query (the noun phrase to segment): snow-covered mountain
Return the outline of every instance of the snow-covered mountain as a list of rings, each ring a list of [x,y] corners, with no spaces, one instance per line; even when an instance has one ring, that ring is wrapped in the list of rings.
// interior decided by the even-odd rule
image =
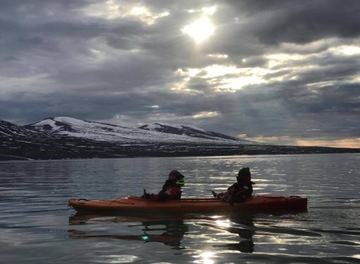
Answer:
[[[0,120],[0,160],[29,159],[67,159],[131,157],[148,156],[201,156],[275,154],[333,153],[359,153],[360,149],[342,149],[319,147],[279,146],[260,144],[231,137],[221,134],[183,125],[169,125],[156,123],[135,128],[130,128],[65,117],[55,117],[46,119],[36,123],[24,126],[20,126]]]
[[[238,138],[233,137],[229,136],[223,134],[210,131],[207,131],[197,127],[184,125],[172,125],[160,123],[152,123],[152,124],[140,126],[139,128],[142,129],[151,131],[155,131],[159,132],[185,136],[200,138],[211,140],[219,140],[234,141],[237,143],[241,142],[243,144],[249,143],[249,141],[241,140]]]
[[[243,140],[218,133],[204,130],[203,129],[184,125],[172,125],[156,123],[133,128],[119,126],[91,121],[80,120],[69,117],[54,117],[42,120],[42,121],[25,126],[26,128],[52,134],[65,135],[73,137],[89,139],[99,141],[104,141],[128,143],[195,143],[228,144],[232,145],[237,144],[257,144],[254,142]]]

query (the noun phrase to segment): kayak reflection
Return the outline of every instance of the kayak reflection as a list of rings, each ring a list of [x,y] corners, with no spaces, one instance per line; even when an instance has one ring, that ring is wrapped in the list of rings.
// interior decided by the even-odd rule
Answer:
[[[240,217],[212,217],[200,215],[198,216],[182,216],[165,218],[156,216],[139,217],[135,216],[114,216],[92,215],[75,214],[69,218],[69,224],[75,226],[79,226],[91,223],[113,222],[120,223],[128,223],[127,227],[132,228],[141,228],[141,232],[137,234],[106,234],[105,231],[97,231],[93,230],[87,231],[72,229],[68,230],[69,236],[73,238],[83,239],[88,238],[104,238],[126,240],[149,242],[159,242],[174,249],[185,249],[182,240],[189,231],[189,226],[186,222],[195,223],[201,226],[205,226],[228,233],[237,235],[236,242],[212,245],[213,247],[224,248],[231,250],[237,250],[243,252],[252,253],[254,250],[253,236],[255,233],[253,214],[246,215],[244,214]],[[207,235],[211,236],[212,231]]]
[[[148,219],[137,217],[104,217],[92,215],[75,215],[69,218],[69,223],[72,225],[81,225],[86,223],[90,220],[97,222],[127,222],[131,223],[128,227],[132,228],[132,227],[136,228],[141,227],[141,233],[135,235],[111,234],[105,234],[98,231],[82,231],[74,229],[68,230],[69,236],[73,238],[77,238],[81,239],[88,238],[103,238],[138,241],[149,242],[159,242],[174,249],[182,249],[183,247],[181,241],[188,230],[188,225],[184,223],[183,219]]]
[[[254,246],[253,237],[256,233],[256,229],[254,225],[254,216],[250,214],[244,214],[240,217],[232,216],[230,218],[226,218],[222,220],[213,221],[209,222],[202,223],[202,225],[205,225],[217,230],[224,231],[228,233],[237,235],[234,242],[230,243],[216,244],[212,247],[219,248],[225,248],[229,250],[235,250],[246,253],[254,253]],[[232,241],[232,238],[227,239]]]
[[[239,236],[239,242],[235,243],[227,243],[222,246],[228,249],[233,250],[237,250],[241,252],[248,253],[253,253],[254,251],[254,247],[253,236],[255,233],[255,231],[253,215],[243,215],[243,217],[241,218],[232,218],[232,221],[238,225],[238,227],[231,227],[227,229],[228,232],[236,234]]]

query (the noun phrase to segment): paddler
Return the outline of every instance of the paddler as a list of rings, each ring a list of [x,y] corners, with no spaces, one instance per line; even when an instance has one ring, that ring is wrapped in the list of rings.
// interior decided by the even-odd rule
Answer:
[[[228,188],[226,192],[217,194],[213,192],[214,197],[221,199],[224,201],[228,202],[232,205],[235,202],[241,202],[248,198],[252,196],[253,189],[252,185],[256,183],[251,181],[251,174],[250,170],[247,166],[246,168],[242,168],[238,173],[237,178],[236,176],[237,182]]]
[[[145,199],[156,200],[160,201],[171,200],[177,200],[181,199],[181,193],[182,193],[181,189],[185,184],[185,177],[180,172],[176,170],[173,170],[169,173],[168,178],[165,182],[161,191],[157,194],[152,194],[146,193],[145,188],[144,191],[144,195],[140,196]]]

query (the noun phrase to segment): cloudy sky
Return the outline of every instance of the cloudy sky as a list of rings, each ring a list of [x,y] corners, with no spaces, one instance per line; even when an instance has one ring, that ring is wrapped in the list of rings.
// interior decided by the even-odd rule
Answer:
[[[286,0],[180,1],[158,0],[137,1],[109,0],[1,0],[0,7],[0,119],[20,125],[28,124],[53,116],[66,116],[133,127],[153,122],[193,125],[205,129],[262,142],[280,144],[360,147],[360,0]]]

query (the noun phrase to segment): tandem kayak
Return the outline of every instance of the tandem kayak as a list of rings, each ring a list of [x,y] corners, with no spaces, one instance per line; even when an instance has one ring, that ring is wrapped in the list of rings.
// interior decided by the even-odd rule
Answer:
[[[183,198],[179,200],[157,201],[148,200],[135,196],[130,196],[122,198],[103,200],[69,199],[68,204],[79,213],[88,214],[124,215],[162,214],[188,214],[192,213],[209,214],[224,214],[242,212],[273,212],[296,211],[307,211],[307,198],[296,196],[279,196],[257,195],[251,197],[244,201],[239,203],[230,204],[219,199],[215,198]]]

